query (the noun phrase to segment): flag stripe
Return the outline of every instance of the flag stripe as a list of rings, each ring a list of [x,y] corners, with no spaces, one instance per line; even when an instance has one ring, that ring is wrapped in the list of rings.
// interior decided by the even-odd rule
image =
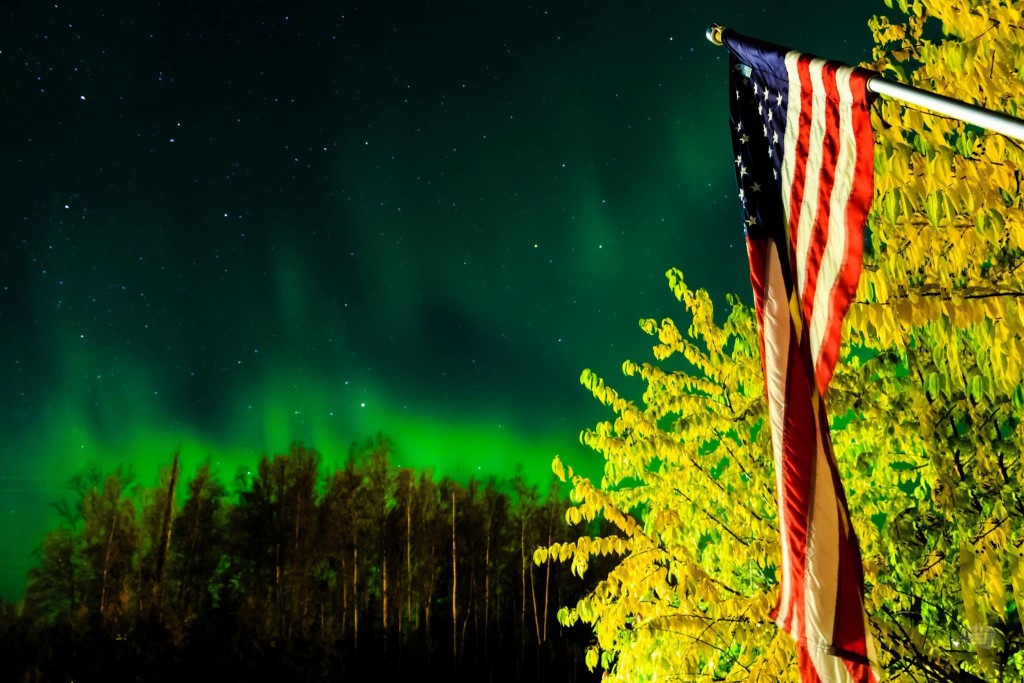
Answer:
[[[807,189],[808,167],[812,165],[811,152],[811,129],[813,118],[813,97],[810,74],[808,69],[810,60],[801,55],[795,62],[795,79],[791,81],[791,85],[799,84],[800,95],[799,116],[796,122],[796,143],[792,155],[795,159],[786,226],[787,234],[790,244],[787,255],[795,268],[799,269],[800,237],[800,226],[805,205],[805,193]]]
[[[769,416],[772,433],[784,433],[789,356],[792,348],[789,337],[791,328],[788,299],[780,265],[780,258],[774,243],[748,240],[748,253],[758,252],[763,270],[752,268],[752,272],[764,272],[763,282],[752,282],[757,297],[763,302],[759,316],[762,351]],[[792,595],[794,584],[792,562],[797,555],[790,546],[788,509],[780,504],[778,513],[781,536],[781,595],[776,620],[787,632],[792,630],[791,607],[797,602]],[[773,446],[777,492],[785,489],[783,443],[781,439],[773,439]],[[767,339],[763,332],[766,326],[777,333]]]
[[[796,230],[795,246],[797,286],[797,294],[805,291],[807,281],[808,253],[813,243],[812,237],[818,212],[819,189],[823,159],[823,151],[826,128],[825,119],[822,77],[824,61],[819,59],[806,60],[802,58],[800,74],[803,86],[805,77],[810,83],[810,87],[803,89],[801,113],[801,129],[804,125],[803,120],[804,113],[809,111],[810,120],[806,148],[797,147],[797,154],[807,157],[805,174],[803,178],[796,176],[794,183],[804,183],[793,195],[802,197],[802,203],[794,220],[790,220],[790,228]],[[800,141],[805,139],[801,131]]]
[[[812,356],[816,362],[816,377],[819,391],[823,397],[837,358],[822,353],[838,346],[831,343],[837,334],[845,311],[840,312],[835,309],[837,292],[836,287],[840,285],[845,268],[849,266],[847,212],[841,210],[830,213],[826,236],[827,240],[820,274],[821,284],[815,289],[809,328]],[[853,136],[852,113],[848,107],[836,108],[839,119],[835,139],[838,150],[829,205],[846,208],[852,190],[856,159],[856,140]],[[844,67],[837,69],[835,100],[851,101],[849,80],[852,70]]]
[[[849,138],[844,137],[843,144],[854,148],[856,159],[852,173],[853,179],[845,208],[846,249],[840,279],[835,286],[829,308],[833,313],[826,332],[827,345],[823,343],[816,371],[818,385],[827,387],[838,359],[842,321],[856,293],[862,268],[863,239],[862,230],[873,195],[873,177],[874,165],[873,138],[868,107],[867,75],[863,71],[855,70],[848,81],[850,101],[849,113],[850,119]]]
[[[837,256],[833,248],[846,242],[844,237],[837,234],[832,222],[834,216],[830,207],[843,205],[832,203],[836,188],[842,184],[841,165],[844,150],[849,153],[841,138],[842,117],[839,105],[839,86],[836,79],[842,78],[834,64],[825,64],[822,70],[822,89],[817,92],[816,99],[820,99],[825,128],[818,194],[818,210],[812,230],[814,238],[810,240],[806,268],[806,282],[801,292],[801,301],[805,318],[809,323],[811,358],[817,361],[821,345],[822,316],[829,318],[829,311],[820,303],[828,300],[834,281],[833,272],[825,262],[827,255]],[[837,211],[837,215],[844,215],[842,211]],[[815,330],[816,321],[819,327]]]
[[[832,642],[836,609],[836,601],[838,588],[840,540],[839,535],[839,518],[836,504],[837,500],[826,454],[826,446],[817,411],[809,404],[813,417],[816,440],[811,477],[812,502],[808,525],[807,556],[804,575],[808,630],[806,637],[809,643],[827,644]]]
[[[803,101],[801,83],[798,64],[800,60],[800,53],[791,52],[785,56],[785,64],[789,88],[786,120],[787,124],[784,136],[784,145],[781,163],[781,185],[783,216],[786,226],[791,225],[791,208],[795,202],[792,195],[797,161],[806,158],[797,154],[798,137],[802,127],[798,123],[801,118],[801,110]],[[788,125],[790,121],[794,125]]]
[[[845,661],[839,658],[832,656],[825,650],[808,647],[808,664],[813,667],[813,676],[808,676],[806,671],[803,676],[804,681],[850,682],[854,681]]]

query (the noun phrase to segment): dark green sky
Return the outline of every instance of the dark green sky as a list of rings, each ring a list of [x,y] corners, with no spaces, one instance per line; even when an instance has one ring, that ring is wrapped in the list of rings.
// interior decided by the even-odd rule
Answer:
[[[293,439],[318,447],[329,464],[356,441],[382,430],[393,438],[397,464],[434,467],[440,475],[511,475],[518,463],[534,478],[546,477],[553,454],[592,472],[599,463],[577,443],[578,432],[607,415],[577,382],[587,366],[618,384],[622,359],[649,360],[649,341],[635,321],[679,313],[663,272],[679,266],[693,285],[750,298],[727,131],[725,52],[706,43],[703,30],[713,21],[812,53],[858,62],[870,54],[866,21],[881,3],[826,8],[815,3],[463,2],[280,3],[280,2],[13,2],[0,9],[3,247],[0,251],[0,421],[6,453],[0,459],[0,595],[16,597],[43,531],[54,522],[49,503],[67,493],[67,480],[91,462],[105,469],[128,463],[145,483],[179,446],[188,469],[211,453],[225,480],[263,453],[284,451]]]

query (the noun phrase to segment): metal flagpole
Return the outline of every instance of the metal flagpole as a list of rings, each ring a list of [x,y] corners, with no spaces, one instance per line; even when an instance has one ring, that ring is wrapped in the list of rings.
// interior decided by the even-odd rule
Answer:
[[[939,114],[957,119],[971,124],[1024,142],[1024,120],[948,97],[896,82],[887,80],[878,75],[868,78],[866,86],[869,91],[924,108]],[[722,37],[725,31],[732,31],[714,23],[706,31],[707,39],[715,45],[723,46]]]

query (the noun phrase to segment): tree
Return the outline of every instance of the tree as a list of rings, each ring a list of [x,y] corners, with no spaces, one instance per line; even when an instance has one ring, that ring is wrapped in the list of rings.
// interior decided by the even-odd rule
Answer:
[[[25,612],[44,622],[51,622],[62,616],[73,617],[78,614],[81,602],[82,576],[80,545],[73,529],[62,526],[46,534],[39,552],[40,564],[29,571],[25,602]]]
[[[395,507],[395,487],[394,474],[390,462],[391,442],[385,437],[379,434],[364,445],[360,455],[365,461],[366,472],[364,493],[367,497],[370,547],[376,560],[371,570],[375,574],[371,578],[379,601],[382,633],[386,650],[389,630],[389,600],[394,592],[393,588],[396,563],[394,559],[396,554],[391,542],[395,535],[388,522],[394,522],[389,513]],[[389,559],[391,559],[391,570],[389,574]]]
[[[420,533],[416,536],[417,555],[420,559],[421,570],[418,574],[418,591],[422,606],[424,639],[429,654],[433,641],[431,631],[432,608],[437,597],[437,586],[439,577],[445,564],[444,559],[446,523],[442,489],[448,486],[443,480],[440,485],[433,480],[431,470],[420,472],[419,484],[417,488],[416,505],[420,521],[419,525]]]
[[[397,608],[398,615],[397,620],[399,640],[403,637],[403,626],[411,626],[413,622],[412,600],[413,570],[412,554],[414,493],[415,473],[410,468],[400,468],[397,473],[395,479],[396,506],[393,511],[395,518],[396,526],[401,527],[401,535],[404,540],[404,555],[402,559],[405,566],[404,574],[401,579],[401,590]]]
[[[875,194],[861,284],[845,325],[843,357],[827,397],[836,451],[864,561],[867,609],[883,672],[894,680],[1018,680],[1024,676],[1024,640],[1018,606],[1024,603],[1022,469],[1024,390],[1024,202],[1021,187],[1024,150],[1014,141],[884,100],[873,113],[876,135]],[[727,319],[718,325],[707,293],[688,289],[678,271],[669,272],[670,283],[692,319],[685,331],[670,321],[642,321],[642,329],[658,338],[654,357],[672,368],[626,361],[623,373],[645,382],[641,403],[629,401],[588,371],[581,380],[616,416],[583,433],[582,440],[605,456],[604,477],[597,483],[581,478],[556,459],[554,471],[573,483],[573,504],[565,515],[574,524],[604,516],[618,533],[598,539],[584,531],[576,543],[551,545],[536,552],[535,560],[565,560],[580,575],[597,554],[614,553],[623,559],[585,598],[560,613],[560,621],[592,624],[597,639],[587,661],[631,680],[667,675],[698,679],[790,679],[796,676],[790,642],[767,617],[777,598],[778,547],[772,459],[766,424],[757,336],[750,310],[733,297]],[[870,21],[876,44],[873,68],[933,91],[1015,114],[1024,104],[1020,8],[999,3],[898,1],[904,20],[882,15]]]
[[[876,201],[871,223],[871,256],[850,316],[850,341],[877,354],[850,373],[834,402],[838,411],[852,410],[861,416],[840,434],[837,448],[875,450],[874,471],[887,488],[854,488],[851,503],[881,521],[862,541],[869,580],[875,585],[868,601],[884,617],[875,620],[893,670],[925,670],[931,678],[952,677],[964,672],[990,679],[1022,676],[1024,639],[1017,608],[1024,596],[1024,579],[1020,567],[1022,535],[1021,473],[1024,325],[1024,216],[1020,183],[1024,152],[1017,141],[886,101],[878,109],[876,160]],[[1016,115],[1024,102],[1019,60],[1022,44],[1019,7],[1003,3],[932,2],[900,4],[907,18],[900,23],[878,16],[871,23],[876,42],[874,67],[930,90]],[[884,398],[872,406],[857,388],[870,380]]]
[[[491,660],[492,621],[501,614],[501,588],[499,583],[500,575],[499,569],[507,564],[508,560],[502,551],[511,545],[510,507],[508,497],[500,492],[494,479],[488,481],[482,496],[482,504],[485,518],[484,563],[484,616],[483,650],[485,658],[485,668],[489,668]]]
[[[129,478],[119,469],[101,480],[99,476],[81,482],[80,512],[82,520],[82,552],[85,580],[85,602],[91,615],[102,625],[116,628],[130,617],[135,603],[134,558],[139,542],[139,530],[136,520],[135,506],[129,495],[128,486]]]
[[[536,612],[536,597],[532,566],[528,563],[527,542],[527,521],[530,510],[536,507],[537,499],[536,486],[531,487],[527,485],[522,472],[522,467],[518,466],[513,482],[514,489],[516,496],[516,515],[518,523],[519,541],[519,567],[520,571],[519,592],[519,632],[521,643],[521,659],[525,660],[526,645],[528,638],[528,629],[526,621],[528,600],[527,589],[527,576],[529,575],[530,595],[532,599],[536,641],[540,644],[540,630]]]
[[[217,575],[225,550],[225,532],[227,512],[224,501],[227,490],[214,476],[208,459],[197,470],[187,487],[187,497],[181,510],[172,523],[171,545],[168,560],[168,574],[175,585],[173,614],[177,616],[181,625],[192,621],[200,614],[206,613],[221,587]]]
[[[321,502],[322,527],[326,546],[325,551],[334,568],[336,579],[337,605],[340,622],[340,636],[346,637],[349,621],[352,626],[352,642],[354,647],[358,647],[359,613],[362,598],[360,590],[360,563],[366,564],[365,556],[361,561],[359,554],[359,541],[365,521],[365,512],[359,500],[363,475],[357,464],[355,451],[351,450],[342,470],[334,470],[328,481],[326,494]]]
[[[313,554],[317,547],[316,494],[320,453],[293,443],[288,455],[263,456],[251,483],[242,489],[230,520],[231,553],[236,562],[233,571],[235,584],[246,597],[246,620],[259,625],[269,634],[289,640],[294,634],[296,625],[303,632],[312,617],[307,586],[314,561]]]
[[[601,515],[615,530],[597,538],[585,532],[574,542],[553,544],[535,552],[534,560],[571,561],[572,572],[582,577],[595,556],[618,555],[623,560],[572,608],[559,611],[559,621],[568,626],[579,620],[594,625],[598,644],[587,653],[588,664],[635,675],[642,672],[713,678],[735,671],[746,677],[759,675],[761,662],[766,676],[781,675],[788,667],[791,653],[766,616],[772,605],[778,551],[768,431],[761,428],[765,415],[753,313],[736,301],[724,326],[715,326],[708,294],[689,291],[677,273],[670,273],[673,285],[695,320],[687,334],[706,348],[687,340],[672,321],[642,321],[644,330],[660,338],[654,354],[662,361],[677,353],[685,357],[689,370],[666,371],[649,364],[624,363],[625,374],[645,379],[644,410],[624,398],[588,371],[581,379],[597,398],[614,409],[617,417],[581,434],[582,441],[605,456],[604,478],[598,486],[554,461],[555,475],[574,484],[566,519],[571,525],[589,524]]]
[[[145,492],[140,525],[140,577],[139,594],[140,610],[158,616],[163,611],[165,572],[172,536],[176,492],[179,475],[179,454],[175,451],[170,468],[162,469],[158,486]]]

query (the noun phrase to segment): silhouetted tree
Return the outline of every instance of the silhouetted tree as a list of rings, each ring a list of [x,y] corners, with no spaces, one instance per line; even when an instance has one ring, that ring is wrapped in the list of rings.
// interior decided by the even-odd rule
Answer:
[[[97,618],[102,625],[117,629],[131,616],[134,604],[134,557],[139,545],[139,531],[134,503],[128,496],[128,477],[119,469],[99,481],[83,482],[81,501],[82,530],[81,535],[84,572],[84,601],[91,615]]]
[[[548,632],[549,608],[579,595],[587,588],[555,567],[535,575],[530,559],[537,545],[565,540],[568,530],[556,510],[565,506],[553,488],[542,506],[522,476],[512,483],[435,480],[431,472],[396,468],[391,463],[392,444],[381,435],[353,445],[342,467],[322,474],[319,452],[294,443],[287,453],[261,457],[255,468],[239,472],[231,496],[205,461],[183,487],[181,465],[173,455],[152,487],[134,486],[121,470],[102,476],[96,469],[73,479],[74,497],[59,504],[60,524],[44,537],[18,614],[0,610],[0,635],[22,644],[3,660],[15,673],[3,681],[235,679],[309,680],[437,674],[449,679],[497,682],[549,679],[572,682],[583,667],[579,638],[554,639]]]
[[[179,474],[179,453],[175,452],[170,466],[161,470],[158,486],[151,489],[143,489],[140,495],[142,502],[140,533],[139,587],[138,598],[140,612],[159,620],[162,611],[166,562],[171,545],[173,517],[175,512],[175,498]]]
[[[187,488],[187,497],[181,510],[172,521],[172,532],[168,563],[168,583],[173,586],[174,601],[171,611],[176,617],[179,629],[208,611],[219,599],[223,586],[217,574],[224,563],[226,547],[227,510],[224,504],[227,489],[212,475],[209,459],[197,469]]]
[[[79,617],[82,598],[83,570],[81,564],[80,538],[73,530],[63,526],[46,533],[41,548],[39,565],[29,570],[25,600],[25,611],[50,624],[60,616],[75,618]]]
[[[321,524],[323,531],[323,551],[334,572],[335,610],[338,615],[339,629],[337,637],[345,639],[351,622],[352,646],[358,648],[359,616],[361,593],[359,589],[361,559],[359,552],[361,529],[364,523],[363,510],[358,501],[362,484],[362,474],[357,468],[355,452],[351,451],[342,470],[337,470],[328,478],[327,489],[320,506]]]

